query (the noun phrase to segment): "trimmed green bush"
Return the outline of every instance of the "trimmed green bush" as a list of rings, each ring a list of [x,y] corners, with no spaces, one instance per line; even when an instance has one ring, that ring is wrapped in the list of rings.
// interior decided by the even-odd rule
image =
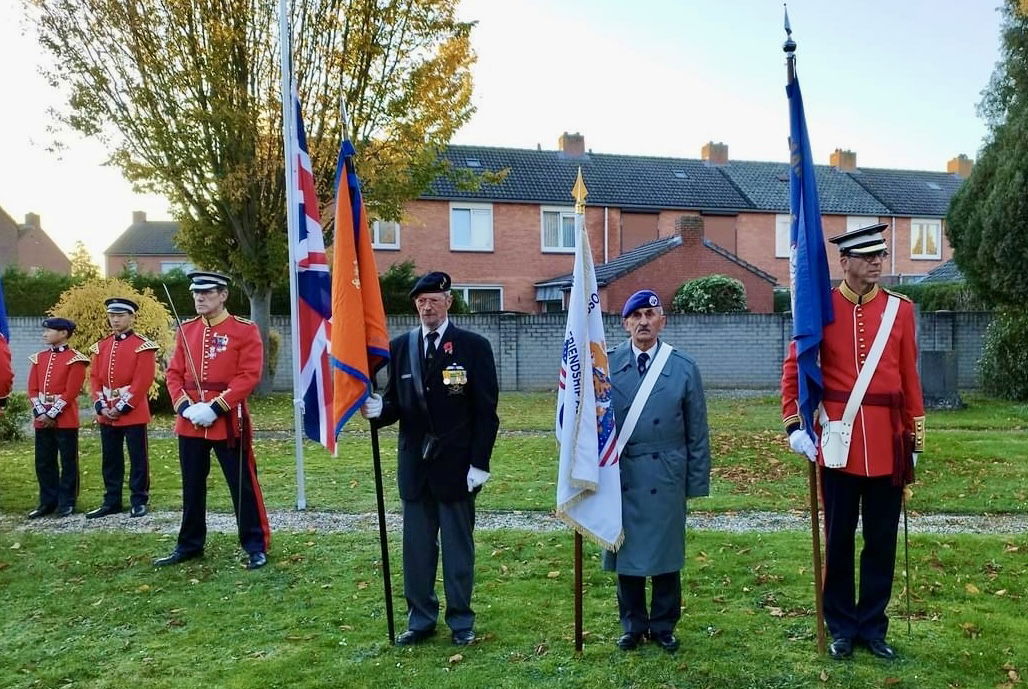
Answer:
[[[30,414],[30,406],[27,395],[23,393],[15,393],[10,395],[5,406],[0,414],[0,441],[15,441],[22,440],[25,436],[25,430],[29,422]]]
[[[1018,401],[1028,401],[1028,319],[1028,314],[1020,312],[1000,311],[990,324],[987,331],[980,365],[983,389],[988,393],[1003,398]]]
[[[748,311],[745,288],[741,281],[721,274],[714,274],[686,282],[677,290],[672,301],[671,310],[676,313],[704,313],[743,312]]]
[[[974,293],[965,282],[938,282],[925,284],[917,283],[911,283],[889,286],[890,290],[909,296],[925,312],[942,310],[957,311],[991,311],[993,306]]]

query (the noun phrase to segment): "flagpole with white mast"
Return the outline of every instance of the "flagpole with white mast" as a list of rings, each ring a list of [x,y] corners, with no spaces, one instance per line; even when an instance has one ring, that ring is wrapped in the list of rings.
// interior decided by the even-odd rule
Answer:
[[[300,358],[297,270],[295,242],[299,234],[298,170],[297,151],[293,150],[292,143],[295,139],[296,114],[294,108],[291,60],[291,36],[287,0],[279,0],[279,28],[281,55],[281,91],[283,123],[284,168],[286,179],[286,215],[287,219],[289,262],[291,352],[292,369],[296,482],[296,510],[306,510],[302,414],[304,405],[300,379]]]

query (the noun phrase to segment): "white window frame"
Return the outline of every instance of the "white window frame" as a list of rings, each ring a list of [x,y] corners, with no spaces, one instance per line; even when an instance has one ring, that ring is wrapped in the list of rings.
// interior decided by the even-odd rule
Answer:
[[[846,216],[846,232],[848,233],[858,229],[876,224],[879,222],[878,216]]]
[[[494,246],[493,203],[477,203],[451,202],[449,205],[449,228],[450,250],[464,252],[493,252]],[[472,218],[475,211],[481,211],[485,210],[489,212],[489,236],[488,246],[482,247],[471,247],[455,245],[454,241],[453,220],[453,214],[455,210],[466,210],[471,212]]]
[[[545,213],[558,213],[560,222],[558,229],[558,235],[561,235],[563,231],[563,218],[570,217],[574,220],[575,212],[573,206],[540,206],[540,245],[542,253],[575,254],[575,248],[574,243],[571,247],[551,246],[547,246],[545,242]],[[577,236],[573,233],[573,241],[577,242]]]
[[[940,260],[942,256],[942,220],[937,218],[911,218],[910,225],[910,256],[912,260]],[[936,250],[934,254],[923,253],[915,254],[914,249],[917,237],[915,230],[916,225],[922,225],[927,226],[934,230]]]
[[[399,222],[395,221],[389,221],[375,220],[372,224],[372,248],[378,250],[400,250],[400,238],[401,226]],[[396,241],[393,243],[382,242],[380,239],[380,225],[383,223],[390,223],[395,225],[396,230],[395,235]]]
[[[466,283],[464,284],[451,284],[451,292],[460,292],[465,303],[470,307],[470,303],[468,295],[468,289],[475,290],[479,289],[488,290],[498,290],[500,294],[499,312],[503,310],[504,300],[504,289],[502,285],[496,284],[474,284]],[[470,313],[477,313],[473,311]]]
[[[163,275],[180,268],[183,273],[187,273],[196,270],[195,265],[189,261],[165,261],[159,261],[160,274]]]
[[[791,214],[777,214],[775,217],[775,258],[789,258],[791,254]]]

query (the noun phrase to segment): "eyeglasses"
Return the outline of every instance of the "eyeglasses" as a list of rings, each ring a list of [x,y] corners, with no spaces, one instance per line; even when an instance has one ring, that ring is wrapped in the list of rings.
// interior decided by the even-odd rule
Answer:
[[[873,263],[877,260],[883,260],[888,257],[889,253],[886,249],[880,251],[863,254],[856,254],[854,253],[847,255],[852,258],[859,258],[869,263]]]

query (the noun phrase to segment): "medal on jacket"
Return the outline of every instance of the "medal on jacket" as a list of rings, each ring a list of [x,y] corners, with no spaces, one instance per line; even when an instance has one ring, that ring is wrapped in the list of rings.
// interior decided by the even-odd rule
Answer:
[[[455,395],[462,394],[467,383],[467,372],[462,366],[455,364],[451,364],[442,371],[442,380],[450,395]]]
[[[226,351],[228,346],[229,338],[227,335],[215,334],[212,337],[212,342],[208,349],[208,359],[214,359],[218,353]]]

